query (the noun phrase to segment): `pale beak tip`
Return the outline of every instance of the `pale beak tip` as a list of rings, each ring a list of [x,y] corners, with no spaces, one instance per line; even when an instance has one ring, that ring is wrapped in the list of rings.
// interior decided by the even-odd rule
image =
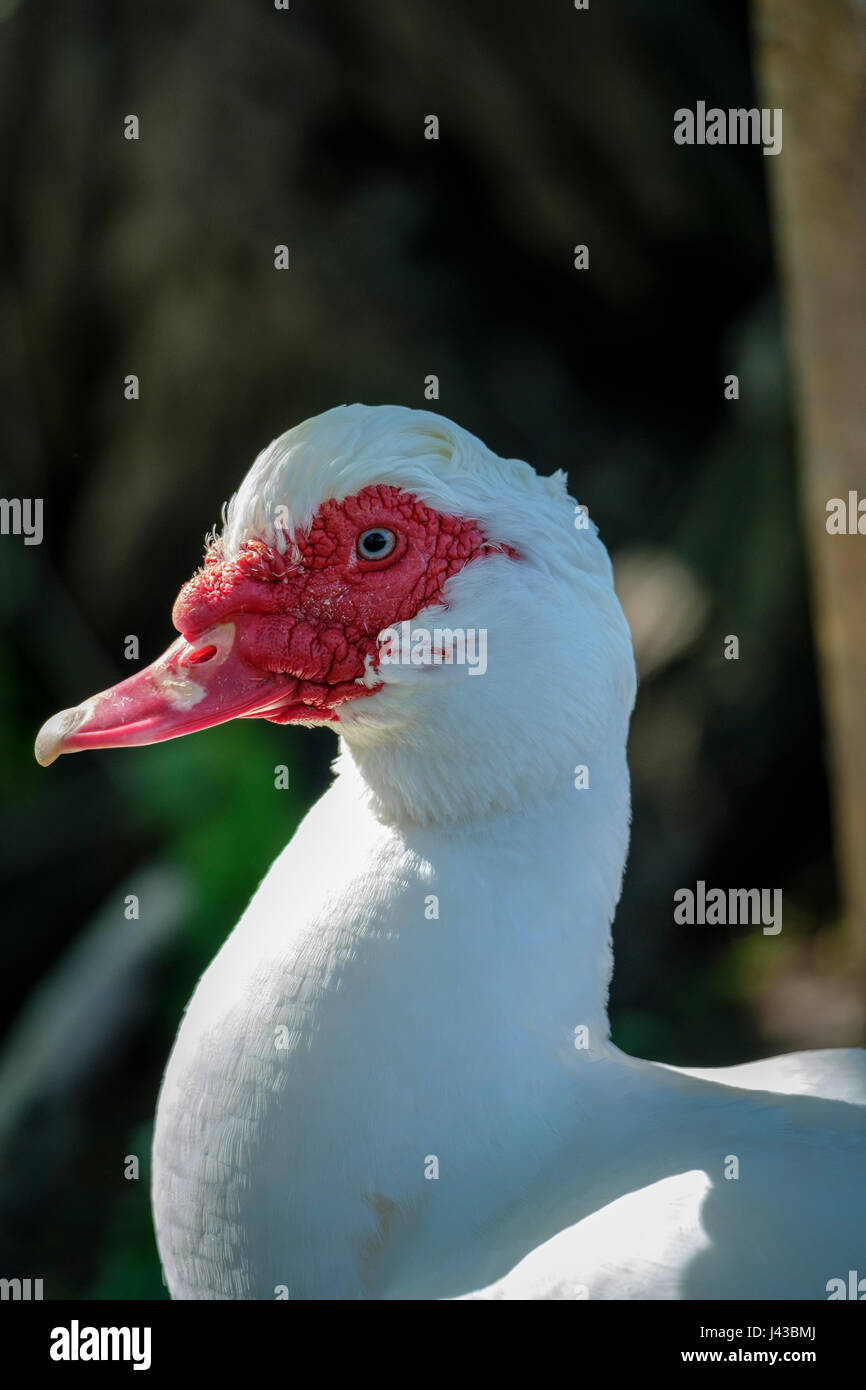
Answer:
[[[37,762],[44,767],[50,766],[65,750],[64,742],[83,721],[88,711],[86,705],[80,705],[59,712],[50,718],[41,728],[36,738],[34,751]]]

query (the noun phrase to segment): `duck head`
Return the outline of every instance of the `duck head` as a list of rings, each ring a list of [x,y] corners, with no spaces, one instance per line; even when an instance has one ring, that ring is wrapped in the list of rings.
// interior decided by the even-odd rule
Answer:
[[[446,818],[469,797],[474,805],[502,794],[503,776],[491,774],[495,759],[514,772],[503,781],[547,783],[551,758],[564,769],[601,739],[612,718],[623,736],[634,695],[634,669],[628,631],[613,590],[610,563],[593,525],[567,496],[563,474],[542,479],[526,463],[498,458],[477,439],[441,416],[404,408],[352,406],[331,410],[286,432],[261,453],[226,511],[223,533],[209,542],[203,565],[178,594],[171,617],[179,635],[155,663],[48,720],[36,739],[36,758],[46,766],[63,753],[146,744],[171,739],[239,717],[337,727],[381,798],[438,805]],[[444,796],[422,773],[431,756],[460,769]]]

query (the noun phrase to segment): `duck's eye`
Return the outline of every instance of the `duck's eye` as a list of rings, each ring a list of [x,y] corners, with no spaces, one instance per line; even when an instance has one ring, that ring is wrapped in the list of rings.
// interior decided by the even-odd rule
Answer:
[[[365,531],[359,535],[357,542],[357,553],[364,560],[377,560],[384,559],[392,553],[397,543],[397,536],[391,531],[381,527],[376,527]]]

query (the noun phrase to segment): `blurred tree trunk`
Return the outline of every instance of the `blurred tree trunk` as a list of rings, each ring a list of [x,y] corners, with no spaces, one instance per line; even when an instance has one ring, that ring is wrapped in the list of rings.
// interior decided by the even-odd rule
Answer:
[[[753,14],[762,105],[783,109],[782,153],[768,159],[778,247],[785,291],[793,382],[800,439],[802,509],[812,575],[813,603],[827,727],[836,835],[843,901],[855,961],[866,963],[866,535],[830,535],[826,529],[828,499],[866,498],[866,5],[858,0],[755,0]]]

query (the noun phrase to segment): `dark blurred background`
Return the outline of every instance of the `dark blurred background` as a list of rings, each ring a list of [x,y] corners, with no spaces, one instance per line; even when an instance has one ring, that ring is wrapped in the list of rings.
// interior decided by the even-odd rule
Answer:
[[[839,898],[806,559],[800,526],[791,395],[765,185],[773,162],[754,147],[679,147],[672,140],[676,107],[757,105],[746,6],[738,0],[621,0],[578,13],[568,0],[478,1],[293,0],[287,13],[259,3],[0,0],[0,134],[3,163],[1,495],[45,498],[44,544],[0,536],[2,831],[3,966],[0,976],[0,1275],[44,1278],[46,1297],[163,1297],[147,1194],[151,1121],[163,1066],[186,999],[270,862],[327,781],[333,735],[245,721],[157,747],[65,758],[46,772],[32,760],[33,735],[48,715],[131,673],[124,639],[137,634],[144,663],[168,645],[173,596],[200,561],[203,538],[261,446],[299,420],[347,400],[440,409],[502,453],[567,473],[612,553],[643,676],[632,732],[633,846],[615,929],[614,1038],[625,1049],[667,1061],[710,1066],[797,1047],[862,1043],[865,1018]],[[700,877],[712,886],[783,887],[784,931],[675,926],[672,893]],[[278,763],[291,767],[291,790],[273,790]],[[274,270],[274,245],[289,246],[291,270]],[[589,245],[590,270],[573,269],[575,244]],[[740,637],[740,661],[723,659],[726,635]],[[726,374],[740,376],[740,400],[724,399]],[[140,377],[140,400],[124,399],[127,374]],[[439,116],[440,140],[424,139],[426,115]],[[439,376],[439,401],[424,400],[427,375]],[[128,114],[140,118],[140,139],[123,138]],[[141,899],[139,920],[124,916],[130,893]],[[128,1156],[140,1158],[139,1180],[123,1176]]]

